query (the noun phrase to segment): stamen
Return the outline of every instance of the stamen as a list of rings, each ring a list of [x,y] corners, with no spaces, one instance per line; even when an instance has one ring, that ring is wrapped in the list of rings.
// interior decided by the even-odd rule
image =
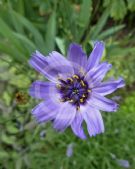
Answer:
[[[73,78],[79,79],[79,76],[77,75],[73,75]]]
[[[81,84],[84,88],[86,86],[84,82],[82,81],[84,80],[81,80]]]
[[[77,111],[81,110],[80,109],[80,107],[83,103],[84,105],[86,101],[89,96],[89,94],[91,91],[92,90],[88,88],[88,84],[87,83],[84,79],[84,77],[81,77],[76,74],[73,75],[73,76],[68,78],[65,80],[59,78],[59,83],[56,84],[56,86],[58,89],[62,96],[61,97],[60,102],[67,102],[67,101],[71,104],[75,106]]]
[[[88,88],[87,92],[91,92],[90,88],[89,90]]]
[[[56,84],[56,87],[59,89],[61,89],[61,85],[60,84]]]
[[[68,101],[71,103],[73,103],[75,101],[72,99]]]
[[[59,79],[60,82],[65,85],[67,84],[66,81],[62,80],[64,79]]]
[[[81,96],[84,98],[87,96],[84,94]]]
[[[70,80],[68,81],[73,82],[73,79],[71,78],[67,78],[67,80]]]
[[[81,98],[80,101],[82,104],[84,102],[83,98]]]
[[[66,100],[64,99],[61,98],[60,100],[59,98],[60,102],[64,102]]]

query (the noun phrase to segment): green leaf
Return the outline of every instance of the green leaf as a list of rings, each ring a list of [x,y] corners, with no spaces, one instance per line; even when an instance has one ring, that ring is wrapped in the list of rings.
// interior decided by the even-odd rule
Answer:
[[[135,52],[135,47],[133,47],[123,48],[114,46],[110,46],[108,49],[110,57],[111,56],[112,56],[116,58],[118,56],[123,57],[130,54],[134,54]]]
[[[8,46],[6,42],[4,43],[5,42],[0,42],[0,51],[8,55],[13,59],[20,62],[22,61],[22,57],[24,62],[25,59],[22,53],[21,52],[17,52],[19,51],[14,47],[16,46],[9,45]]]
[[[127,12],[127,10],[126,5],[124,0],[118,0],[116,1],[112,1],[111,6],[110,12],[111,16],[112,17],[117,20],[122,19],[123,19]]]
[[[14,144],[15,142],[15,137],[13,136],[8,136],[4,133],[1,134],[1,139],[4,143],[9,144]]]
[[[77,21],[77,16],[75,11],[73,7],[73,3],[72,5],[71,2],[66,0],[63,0],[60,4],[60,17],[62,20],[62,22],[64,33],[65,31],[68,37],[68,41],[69,39],[70,41],[74,39],[74,41],[77,41],[78,37]]]
[[[55,12],[53,12],[49,19],[48,23],[47,24],[47,28],[45,42],[46,54],[47,54],[53,50],[54,50],[55,45],[55,41],[56,29],[56,16]]]
[[[20,51],[21,52],[25,51],[24,50],[17,39],[14,37],[13,32],[7,24],[0,18],[0,34],[4,36],[5,38],[9,38],[10,42],[14,44],[16,47],[16,49]]]
[[[6,128],[8,132],[12,134],[15,134],[19,132],[19,130],[11,124],[11,126],[9,123],[9,126],[8,124]]]
[[[99,34],[102,30],[106,23],[109,16],[109,11],[107,8],[102,15],[99,19],[99,20],[95,26],[93,26],[91,31],[90,32],[90,38],[93,40],[97,39]]]
[[[1,150],[0,153],[0,159],[5,159],[9,157],[9,154],[5,151]]]
[[[16,159],[16,163],[15,161],[16,165],[16,169],[22,169],[23,162],[22,159],[23,158],[20,158]]]
[[[115,26],[108,29],[102,32],[98,37],[98,39],[102,39],[101,40],[106,38],[110,36],[119,31],[125,27],[125,25],[118,25],[120,26]]]
[[[24,74],[19,74],[17,77],[16,75],[10,80],[10,84],[11,84],[20,88],[27,88],[29,86],[30,82],[30,81],[29,77]],[[23,80],[22,81],[22,79],[23,79]]]
[[[106,7],[110,5],[111,4],[111,0],[104,0],[103,2],[103,6]]]
[[[65,51],[65,43],[64,39],[62,39],[58,37],[56,37],[56,43],[59,49],[64,56],[66,52]]]
[[[20,33],[24,33],[24,30],[21,24],[18,24],[18,22],[16,18],[13,14],[13,10],[11,1],[8,1],[8,11],[6,11],[6,16],[7,16],[9,21],[12,25],[15,30]],[[17,5],[23,0],[19,0],[15,3],[18,3],[15,5]],[[19,8],[18,6],[17,10],[18,12]],[[20,6],[21,5],[23,4],[18,5]]]
[[[131,11],[135,11],[135,0],[127,0],[128,4],[128,9]]]
[[[30,53],[34,51],[35,49],[36,51],[36,47],[35,44],[31,41],[25,36],[18,33],[14,33],[14,36],[21,41],[22,41],[22,43],[25,47]]]
[[[11,97],[8,92],[4,92],[3,95],[3,100],[4,100],[6,105],[9,106],[11,102]]]
[[[91,14],[92,10],[92,0],[83,0],[81,7],[81,9],[78,19],[78,21],[77,21],[80,27],[79,30],[78,36],[79,42],[81,37],[82,39],[83,34],[87,27],[90,21]]]
[[[123,19],[127,12],[127,8],[126,5],[125,0],[104,0],[103,5],[105,7],[109,9],[110,11],[110,15],[113,19],[118,20]],[[128,0],[128,5],[129,9],[132,8],[132,4],[134,9],[135,9],[135,0]]]
[[[31,33],[35,41],[35,43],[36,45],[39,50],[44,51],[44,48],[45,44],[41,34],[38,30],[39,29],[36,29],[32,23],[27,19],[16,12],[14,11],[12,11],[13,15],[17,18],[18,22],[18,24],[22,24],[30,33],[30,35]]]
[[[24,0],[17,0],[16,3],[17,3],[16,7],[17,11],[18,12],[22,15],[24,15],[25,11],[25,5]]]
[[[92,0],[83,0],[81,7],[80,15],[79,16],[78,21],[79,19],[79,24],[83,26],[81,27],[85,27],[88,23],[89,22],[92,10]]]

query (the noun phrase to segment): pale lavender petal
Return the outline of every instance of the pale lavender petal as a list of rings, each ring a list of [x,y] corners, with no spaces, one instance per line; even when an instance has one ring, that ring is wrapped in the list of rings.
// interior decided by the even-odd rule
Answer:
[[[42,102],[33,109],[32,112],[33,115],[39,123],[46,122],[54,119],[59,111],[61,105],[57,104],[56,104],[49,99],[45,100],[47,101]]]
[[[82,126],[83,119],[82,114],[81,112],[77,111],[76,116],[71,125],[71,127],[73,131],[75,134],[76,135],[82,139],[86,139],[86,135],[84,133]]]
[[[88,60],[87,71],[88,71],[93,68],[97,66],[98,66],[99,63],[103,53],[104,49],[104,43],[102,42],[96,42],[94,46],[94,48],[90,55]]]
[[[32,54],[32,56],[29,61],[29,64],[37,71],[41,73],[45,76],[47,77],[45,78],[47,78],[51,81],[56,82],[56,79],[45,71],[45,68],[48,67],[48,63],[46,59],[47,57],[43,55],[38,51],[36,51],[36,52]]]
[[[108,71],[111,69],[112,65],[107,63],[108,62],[103,62],[105,63],[102,63],[98,66],[95,68],[94,68],[87,73],[85,77],[85,79],[88,83],[91,89],[92,88],[96,86],[99,85],[99,84],[103,79]]]
[[[68,60],[70,60],[72,65],[73,65],[75,73],[78,74],[85,73],[87,64],[87,57],[81,46],[75,43],[72,43],[69,48],[68,53]]]
[[[83,111],[82,115],[87,125],[88,132],[90,136],[96,136],[96,135],[104,132],[104,125],[102,117],[100,112],[98,112],[100,111],[96,109],[91,107],[92,106],[87,105]]]
[[[120,96],[113,96],[111,99],[115,101],[120,101],[122,97]]]
[[[41,99],[48,99],[48,97],[54,97],[54,96],[56,97],[58,95],[56,87],[56,84],[51,82],[44,82],[40,81],[36,81],[33,83],[32,84],[29,90],[29,94],[33,97]]]
[[[44,75],[50,80],[53,82],[56,82],[60,76],[66,77],[70,76],[74,74],[74,71],[72,66],[69,61],[62,56],[62,55],[55,51],[53,51],[53,52],[48,55],[50,56],[44,57],[40,52],[36,51],[32,56],[29,62],[31,66],[35,68],[38,71]]]
[[[118,159],[116,159],[117,164],[122,167],[126,168],[130,168],[130,165],[128,160]]]
[[[119,78],[118,80],[112,80],[114,81],[110,80],[112,81],[103,82],[98,86],[92,89],[94,92],[99,93],[99,94],[104,96],[109,94],[113,92],[119,88],[126,86],[125,85],[123,78]]]
[[[67,148],[67,149],[66,153],[67,157],[71,157],[73,154],[73,150],[74,144],[72,143],[70,143]]]
[[[90,97],[88,101],[88,103],[89,105],[94,107],[100,110],[110,112],[116,111],[118,107],[118,104],[111,100],[107,98],[96,93],[92,92]]]
[[[54,125],[53,125],[56,130],[60,131],[64,131],[73,121],[75,117],[76,113],[76,108],[74,106],[67,102],[63,103],[54,121]]]

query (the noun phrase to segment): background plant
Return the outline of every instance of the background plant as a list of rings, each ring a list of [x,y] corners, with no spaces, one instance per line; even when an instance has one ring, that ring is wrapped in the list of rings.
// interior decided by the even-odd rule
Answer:
[[[134,90],[135,58],[134,20],[135,0],[105,0],[101,1],[87,0],[62,0],[58,1],[50,0],[1,0],[0,3],[0,95],[1,93],[0,105],[0,168],[12,169],[31,168],[29,169],[52,168],[62,168],[66,169],[71,168],[96,168],[105,169],[122,168],[118,162],[119,159],[127,160],[132,168],[135,168],[134,130],[135,126],[134,115],[135,108],[134,104],[135,94]],[[88,54],[92,49],[93,43],[97,40],[103,40],[106,45],[103,60],[108,60],[113,64],[114,68],[109,74],[116,77],[120,74],[125,78],[127,87],[116,94],[122,96],[115,98],[116,92],[112,97],[120,102],[120,110],[115,114],[107,114],[103,113],[106,129],[105,135],[100,135],[94,138],[90,138],[87,142],[82,141],[76,138],[69,129],[63,134],[57,133],[51,129],[50,124],[37,126],[30,114],[31,109],[36,105],[35,100],[28,96],[28,88],[32,81],[36,79],[42,79],[42,77],[31,69],[28,64],[28,60],[31,54],[37,49],[46,55],[54,49],[60,52],[66,56],[66,51],[69,44],[74,41],[81,44]],[[65,153],[69,143],[74,143],[74,148],[72,157],[68,158]]]

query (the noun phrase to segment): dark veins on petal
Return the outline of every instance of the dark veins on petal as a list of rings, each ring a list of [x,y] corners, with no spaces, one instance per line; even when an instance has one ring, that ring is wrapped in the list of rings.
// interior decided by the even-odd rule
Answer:
[[[81,104],[85,104],[87,99],[88,99],[89,95],[91,91],[88,86],[88,84],[84,79],[84,77],[81,77],[77,75],[73,75],[72,77],[68,78],[65,80],[59,79],[59,84],[56,85],[58,86],[56,86],[61,96],[61,101],[64,102],[68,101],[69,102],[73,105],[75,105],[77,110],[79,110],[79,108]]]

